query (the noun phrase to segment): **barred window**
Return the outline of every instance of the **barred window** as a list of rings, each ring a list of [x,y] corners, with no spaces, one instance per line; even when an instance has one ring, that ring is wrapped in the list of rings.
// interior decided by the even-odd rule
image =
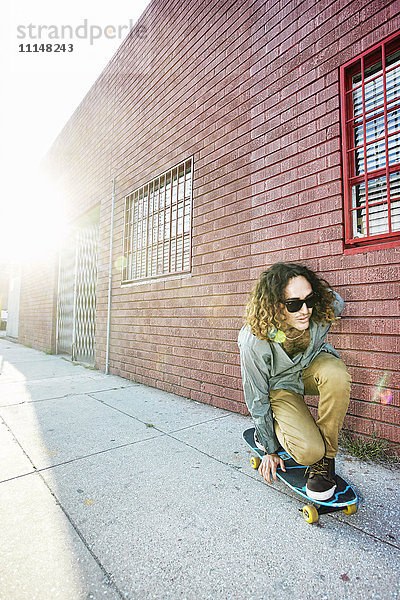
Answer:
[[[345,227],[347,247],[370,246],[379,242],[400,242],[400,35],[396,34],[345,65],[341,69],[341,85],[344,188],[345,210]]]
[[[191,223],[192,199],[193,159],[190,158],[132,192],[125,199],[124,253],[123,282],[126,282],[191,271]]]

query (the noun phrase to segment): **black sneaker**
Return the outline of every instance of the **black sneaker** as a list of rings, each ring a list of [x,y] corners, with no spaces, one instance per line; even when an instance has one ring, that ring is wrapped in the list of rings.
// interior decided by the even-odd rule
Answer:
[[[325,457],[313,465],[309,467],[309,475],[306,487],[306,494],[312,499],[316,501],[324,501],[330,499],[336,489],[335,468],[335,460]]]

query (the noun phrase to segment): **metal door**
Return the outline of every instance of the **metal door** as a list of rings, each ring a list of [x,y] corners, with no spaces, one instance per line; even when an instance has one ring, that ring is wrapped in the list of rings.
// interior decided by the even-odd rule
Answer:
[[[20,300],[21,278],[21,267],[16,265],[13,269],[10,276],[8,299],[8,314],[6,330],[6,336],[13,338],[18,339],[19,318]]]
[[[74,360],[94,365],[96,300],[97,268],[98,223],[76,229],[66,242],[60,256],[58,296],[57,333],[57,353],[67,354]]]

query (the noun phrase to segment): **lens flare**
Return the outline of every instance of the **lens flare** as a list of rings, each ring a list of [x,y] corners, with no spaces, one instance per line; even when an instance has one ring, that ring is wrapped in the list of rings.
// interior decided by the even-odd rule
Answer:
[[[381,404],[386,405],[390,404],[392,400],[392,391],[388,389],[381,392],[380,397]]]
[[[379,381],[378,386],[377,384],[375,393],[373,397],[373,401],[379,401],[383,405],[387,405],[392,402],[393,394],[391,390],[385,385],[387,381],[389,375],[386,371]]]
[[[125,256],[120,256],[115,260],[114,264],[116,269],[121,270],[125,267],[126,267],[127,261]]]

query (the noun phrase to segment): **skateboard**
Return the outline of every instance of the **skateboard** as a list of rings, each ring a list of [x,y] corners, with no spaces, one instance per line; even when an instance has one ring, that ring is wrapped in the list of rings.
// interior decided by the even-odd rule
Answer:
[[[321,501],[316,501],[307,496],[306,491],[307,474],[306,474],[307,466],[301,465],[294,461],[287,452],[282,449],[277,453],[285,462],[286,473],[279,468],[277,470],[277,477],[298,494],[310,502],[310,504],[305,505],[302,510],[304,519],[309,523],[316,523],[319,519],[319,515],[343,510],[344,514],[351,515],[357,512],[358,504],[358,496],[348,482],[336,474],[335,476],[337,484],[334,495],[329,500]],[[243,439],[248,444],[255,454],[251,459],[251,464],[254,469],[258,469],[261,463],[261,460],[265,453],[256,446],[254,438],[255,429],[251,428],[243,431]]]

